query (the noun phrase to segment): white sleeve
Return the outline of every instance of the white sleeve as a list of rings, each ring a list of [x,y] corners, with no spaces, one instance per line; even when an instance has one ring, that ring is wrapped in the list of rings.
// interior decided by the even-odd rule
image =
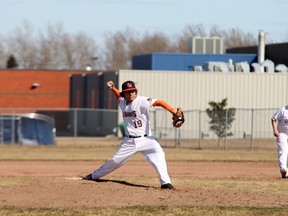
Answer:
[[[152,107],[153,104],[157,99],[145,97],[143,97],[141,105],[141,113],[142,113],[146,112],[149,107]]]
[[[281,119],[282,113],[282,109],[281,109],[277,111],[273,114],[273,115],[271,119],[275,121],[279,120],[280,117]]]

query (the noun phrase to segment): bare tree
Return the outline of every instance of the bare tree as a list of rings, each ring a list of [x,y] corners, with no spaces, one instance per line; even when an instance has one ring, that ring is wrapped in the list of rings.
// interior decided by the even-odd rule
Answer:
[[[4,38],[0,36],[0,68],[5,68],[7,61],[7,60],[9,56],[5,40]]]
[[[152,34],[146,32],[144,36],[140,37],[136,37],[140,34],[128,28],[123,31],[119,31],[115,33],[110,33],[106,39],[106,53],[105,51],[106,57],[106,68],[111,70],[120,69],[130,69],[132,64],[132,56],[138,54],[150,53],[157,52],[169,52],[174,51],[172,48],[171,43],[168,37],[164,34],[160,32],[156,32]]]
[[[232,47],[257,45],[257,39],[250,33],[245,33],[236,27],[228,30],[229,31],[222,30],[215,24],[210,30],[210,34],[208,35],[203,25],[201,24],[195,25],[187,25],[184,30],[180,34],[173,37],[174,41],[170,40],[168,36],[161,32],[149,33],[147,32],[141,37],[134,31],[128,28],[123,31],[119,31],[115,33],[110,33],[106,39],[106,50],[105,54],[106,68],[111,69],[119,69],[121,68],[130,69],[132,62],[132,55],[141,54],[157,52],[188,52],[188,47],[189,41],[193,36],[217,36],[224,39],[224,49]]]
[[[74,70],[81,69],[85,69],[86,64],[93,65],[94,58],[97,54],[97,48],[94,39],[81,32],[75,35],[70,35],[64,32],[62,25],[58,24],[49,26],[47,28],[47,32],[43,33],[40,32],[38,38],[34,33],[32,26],[28,22],[24,22],[20,28],[16,29],[12,37],[7,40],[7,46],[9,49],[6,54],[9,53],[13,53],[18,61],[19,65],[19,68],[32,69],[70,69]]]
[[[129,56],[128,40],[129,41],[134,41],[135,36],[135,32],[129,28],[126,28],[123,32],[119,31],[115,33],[109,33],[106,35],[105,42],[105,53],[104,51],[105,59],[105,65],[106,69],[113,69],[111,70],[118,69],[126,69],[131,67],[131,56]]]
[[[57,24],[57,25],[52,26],[48,26],[46,34],[42,33],[40,33],[40,39],[38,44],[39,46],[39,56],[38,67],[44,69],[50,69],[63,68],[65,64],[63,58],[62,50],[61,44],[64,39],[65,35],[62,26]]]
[[[130,28],[127,28],[122,31],[118,31],[114,33],[106,33],[105,44],[101,53],[94,39],[81,32],[75,35],[65,33],[61,24],[52,25],[47,27],[47,31],[43,33],[41,31],[37,37],[32,26],[28,22],[24,22],[22,26],[16,30],[12,36],[5,40],[0,40],[0,63],[0,67],[4,68],[6,63],[3,59],[7,59],[9,55],[13,54],[17,60],[20,68],[31,69],[83,69],[88,65],[95,66],[95,59],[97,59],[98,70],[100,65],[102,69],[116,70],[117,69],[130,69],[132,64],[132,59],[133,55],[140,54],[158,52],[170,52],[187,53],[189,41],[193,36],[217,36],[223,38],[224,44],[224,49],[233,47],[257,45],[257,36],[254,36],[250,33],[246,33],[237,28],[233,28],[226,30],[221,29],[216,25],[212,26],[208,34],[202,24],[191,25],[187,25],[181,33],[174,35],[170,37],[163,33],[159,32],[150,33],[146,32],[142,35]]]
[[[255,37],[250,33],[245,33],[241,30],[238,28],[233,28],[229,29],[225,32],[224,32],[222,36],[224,40],[225,46],[225,48],[230,48],[234,47],[247,46],[257,45],[257,37]]]
[[[174,52],[172,44],[169,38],[164,34],[160,32],[156,32],[150,35],[147,31],[144,36],[141,38],[135,38],[129,41],[128,42],[128,46],[130,59],[132,59],[132,56],[137,54],[141,54],[157,52]]]
[[[9,48],[9,52],[14,54],[15,58],[18,60],[19,68],[29,68],[34,69],[37,62],[37,52],[36,42],[34,38],[33,40],[33,27],[27,22],[23,22],[23,24],[22,28],[17,28],[14,33],[13,35],[7,42]]]
[[[248,46],[257,45],[257,37],[254,37],[250,32],[246,33],[242,31],[238,28],[233,28],[226,30],[220,29],[218,25],[213,25],[210,30],[209,34],[207,34],[205,29],[203,25],[202,24],[198,24],[196,25],[187,25],[180,35],[179,34],[177,39],[178,43],[178,51],[181,52],[188,52],[188,42],[192,37],[199,36],[203,37],[206,36],[215,37],[219,37],[223,39],[224,47],[224,49],[241,46]]]
[[[96,56],[96,52],[97,48],[96,48],[94,40],[83,33],[79,33],[73,37],[70,36],[66,34],[63,38],[62,45],[61,47],[63,48],[62,52],[63,56],[63,60],[65,63],[65,69],[72,69],[70,68],[79,69],[84,69],[87,65],[92,66],[95,70],[94,60]]]
[[[88,65],[92,66],[93,62],[93,58],[96,54],[96,45],[94,40],[83,33],[79,33],[73,36],[66,33],[64,33],[62,26],[50,26],[48,27],[46,36],[42,34],[40,42],[40,49],[41,55],[40,65],[42,68],[53,69],[84,69]]]

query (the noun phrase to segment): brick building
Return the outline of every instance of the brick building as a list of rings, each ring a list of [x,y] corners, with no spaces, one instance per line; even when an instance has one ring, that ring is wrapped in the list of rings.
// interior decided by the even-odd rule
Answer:
[[[31,111],[33,111],[33,107],[35,112],[37,108],[69,108],[69,78],[71,74],[81,74],[87,71],[67,71],[45,70],[0,70],[0,108],[32,108]]]
[[[52,117],[55,121],[56,135],[74,135],[70,125],[74,123],[70,108],[114,109],[117,108],[117,100],[110,100],[114,95],[110,92],[105,90],[105,83],[109,80],[113,80],[117,84],[117,72],[113,71],[88,71],[42,70],[20,70],[2,69],[0,72],[0,115],[9,114],[34,113],[43,114]],[[83,122],[91,120],[95,123],[95,119],[85,114],[88,119],[84,121],[82,115],[78,116],[78,120],[82,122],[78,129],[79,132],[86,133],[87,128],[82,132]],[[106,126],[100,122],[100,123],[101,133],[95,133],[100,135]],[[101,122],[103,115],[102,113],[100,118],[96,118]],[[111,127],[106,130],[110,131]]]
[[[38,70],[20,70],[2,69],[0,72],[0,114],[13,113],[36,113],[48,115],[54,119],[58,134],[63,135],[67,134],[67,125],[69,113],[70,81],[70,76],[78,74],[90,73],[86,71]]]

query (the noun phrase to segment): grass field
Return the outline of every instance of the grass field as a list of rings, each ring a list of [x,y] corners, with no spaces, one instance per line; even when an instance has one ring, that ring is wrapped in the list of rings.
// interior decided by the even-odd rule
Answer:
[[[252,215],[286,215],[288,211],[288,197],[286,193],[288,186],[277,174],[272,174],[261,179],[257,179],[249,174],[245,175],[245,168],[248,172],[249,167],[244,168],[243,173],[241,177],[233,177],[216,174],[219,178],[202,175],[196,176],[174,176],[173,180],[183,193],[177,194],[183,197],[183,203],[176,204],[170,203],[158,205],[144,204],[113,206],[96,206],[90,205],[61,207],[57,208],[53,207],[23,207],[15,205],[11,206],[5,198],[0,199],[1,206],[0,215],[108,215],[186,215],[243,215],[247,216]],[[103,161],[110,157],[115,151],[120,141],[119,139],[109,139],[101,138],[96,142],[91,143],[83,142],[65,141],[61,140],[55,146],[34,146],[4,145],[0,146],[0,163],[5,164],[15,161],[40,161],[76,162]],[[260,164],[267,164],[277,173],[277,153],[275,149],[271,150],[256,150],[252,151],[248,150],[204,150],[188,148],[178,148],[164,147],[167,161],[172,164],[180,162],[184,162],[192,167],[197,163],[222,164],[234,164],[237,169],[238,164],[251,164],[255,163]],[[0,189],[6,190],[28,185],[43,177],[31,174],[16,177],[12,175],[1,172],[0,185]],[[185,197],[189,198],[195,193],[203,193],[203,191],[212,191],[220,197],[218,204],[205,204],[205,200],[209,203],[209,199],[203,196],[202,203],[195,204],[192,198],[191,204],[185,201]],[[157,184],[155,178],[135,176],[124,176],[119,175],[117,180],[150,184],[152,185]],[[141,154],[137,154],[131,160],[138,163],[144,160]],[[223,198],[227,199],[236,200],[229,205],[225,204],[228,200],[221,202]],[[173,200],[177,196],[169,193],[167,199]],[[259,199],[264,200],[258,203],[246,201],[249,200]],[[157,192],[157,197],[159,192],[154,189],[148,192],[153,194]],[[145,190],[136,189],[143,193],[143,200],[145,196]],[[181,166],[177,172],[181,173]],[[134,188],[132,193],[137,193]],[[197,194],[197,200],[201,194]],[[265,172],[264,168],[260,173]],[[81,188],[87,185],[80,185]],[[242,201],[237,202],[237,198]],[[244,197],[252,195],[253,197]],[[275,170],[273,167],[275,163]]]

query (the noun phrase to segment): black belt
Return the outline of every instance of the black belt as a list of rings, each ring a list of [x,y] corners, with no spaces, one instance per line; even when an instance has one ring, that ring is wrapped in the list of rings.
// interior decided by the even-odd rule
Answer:
[[[140,136],[142,135],[138,136],[126,135],[125,136],[130,138],[134,138],[147,137],[147,134],[146,134],[144,135]]]

